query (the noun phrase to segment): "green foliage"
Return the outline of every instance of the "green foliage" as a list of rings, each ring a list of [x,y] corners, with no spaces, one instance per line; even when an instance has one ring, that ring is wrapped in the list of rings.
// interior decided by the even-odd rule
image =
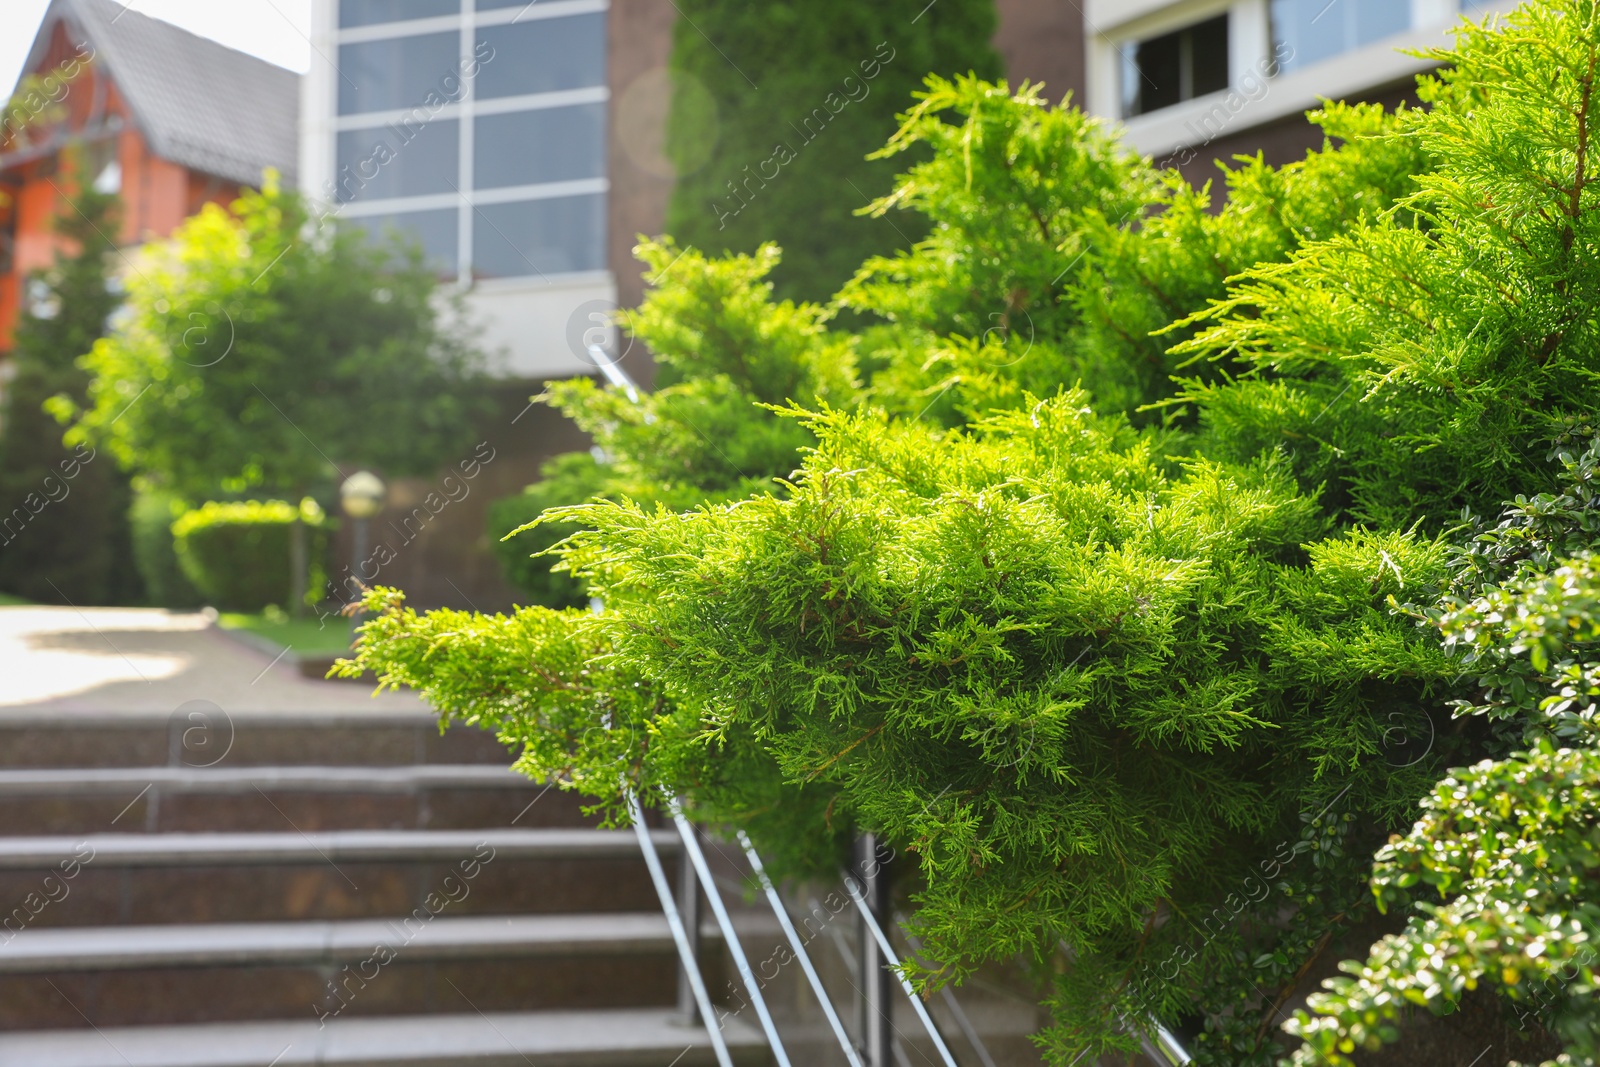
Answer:
[[[1343,964],[1351,976],[1330,981],[1331,991],[1310,997],[1317,1019],[1299,1011],[1286,1029],[1306,1041],[1291,1062],[1301,1066],[1351,1067],[1356,1048],[1375,1049],[1399,1036],[1395,1021],[1400,1009],[1413,1003],[1440,1012],[1452,1009],[1464,993],[1487,980],[1504,990],[1525,1017],[1536,1010],[1567,1047],[1560,1063],[1590,1065],[1600,1061],[1600,1007],[1594,999],[1600,967],[1593,947],[1600,930],[1600,907],[1590,886],[1600,861],[1600,751],[1543,747],[1515,760],[1483,762],[1443,779],[1424,802],[1424,816],[1407,836],[1379,851],[1373,887],[1384,903],[1411,900],[1425,884],[1444,903],[1416,900],[1417,912],[1402,934],[1384,937],[1364,964]]]
[[[1549,485],[1549,474],[1530,444],[1554,436],[1568,421],[1596,410],[1600,309],[1600,186],[1595,186],[1600,110],[1592,105],[1600,26],[1593,3],[1549,0],[1519,7],[1499,30],[1463,27],[1456,51],[1434,53],[1454,66],[1447,75],[1421,81],[1421,95],[1433,107],[1403,114],[1402,130],[1437,162],[1403,206],[1339,236],[1302,246],[1288,263],[1252,267],[1231,285],[1228,299],[1199,318],[1204,332],[1178,350],[1199,357],[1238,361],[1256,372],[1246,381],[1188,387],[1208,423],[1210,455],[1239,455],[1277,446],[1293,457],[1307,484],[1331,482],[1353,516],[1390,527],[1421,518],[1443,524],[1465,505],[1487,511],[1520,492]]]
[[[621,485],[653,495],[686,493],[683,507],[710,494],[738,494],[763,488],[794,467],[796,450],[811,440],[805,430],[755,406],[852,400],[855,392],[849,337],[829,335],[819,306],[774,300],[769,274],[779,265],[779,253],[773,246],[719,260],[664,242],[645,241],[635,251],[649,268],[646,277],[654,286],[639,309],[627,316],[628,330],[655,354],[662,367],[657,389],[635,401],[622,392],[602,389],[586,377],[551,384],[547,400],[593,436]]]
[[[397,268],[388,249],[369,246],[359,231],[338,229],[311,235],[303,201],[269,181],[266,190],[246,193],[227,210],[209,204],[163,242],[151,245],[127,280],[127,318],[82,361],[91,376],[88,408],[80,411],[64,397],[55,410],[77,420],[71,439],[103,443],[124,466],[144,474],[157,486],[194,500],[262,488],[296,497],[333,479],[335,461],[376,467],[395,474],[423,473],[470,442],[472,416],[481,410],[473,382],[478,359],[434,311],[435,278],[416,256]]]
[[[133,560],[143,582],[149,602],[155,606],[177,609],[192,609],[202,605],[203,598],[184,573],[178,560],[172,530],[173,522],[189,509],[182,502],[169,494],[150,490],[135,492],[129,515],[132,538]]]
[[[214,607],[228,611],[257,612],[272,604],[282,609],[292,599],[291,574],[288,564],[291,528],[297,520],[311,531],[312,588],[320,591],[324,582],[320,562],[326,547],[326,529],[323,513],[308,497],[299,508],[282,501],[208,502],[179,516],[171,525],[177,559],[186,577]]]
[[[52,268],[24,281],[25,305],[16,329],[0,419],[0,588],[38,602],[88,604],[137,603],[144,593],[137,571],[130,565],[129,480],[93,448],[63,445],[61,426],[43,410],[47,400],[61,393],[82,400],[90,380],[75,363],[101,336],[118,299],[108,286],[108,262],[119,213],[118,198],[86,189],[66,198],[54,228],[67,245]]]
[[[1593,661],[1600,658],[1592,612],[1596,606],[1591,551],[1600,541],[1600,449],[1599,438],[1575,456],[1568,440],[1560,442],[1552,458],[1560,462],[1562,491],[1515,499],[1496,523],[1473,519],[1465,531],[1465,543],[1454,559],[1455,573],[1448,596],[1422,615],[1440,629],[1448,646],[1460,651],[1463,666],[1477,673],[1477,700],[1459,704],[1459,713],[1484,715],[1523,729],[1526,741],[1549,735],[1565,741],[1594,739],[1595,726]]]
[[[539,521],[566,524],[555,553],[607,610],[416,615],[381,590],[353,663],[526,745],[523,770],[583,791],[618,819],[621,790],[671,788],[700,820],[745,828],[781,871],[831,868],[850,833],[869,828],[916,862],[904,875],[929,965],[914,976],[933,987],[998,956],[1030,958],[1049,987],[1045,1054],[1059,1065],[1135,1045],[1128,1019],[1201,1020],[1197,1062],[1257,1066],[1274,1060],[1278,1015],[1341,929],[1372,906],[1369,858],[1386,840],[1376,879],[1386,908],[1426,882],[1442,895],[1296,1023],[1305,1064],[1385,1038],[1402,1002],[1448,1010],[1461,990],[1485,980],[1536,1006],[1577,1058],[1591,1057],[1587,939],[1593,929],[1593,609],[1600,594],[1591,475],[1600,453],[1576,454],[1594,404],[1596,222],[1588,98],[1600,52],[1600,1],[1551,0],[1523,9],[1502,35],[1465,31],[1454,71],[1424,81],[1429,110],[1326,107],[1327,149],[1282,169],[1247,162],[1226,173],[1227,206],[1130,156],[1084,117],[973,79],[934,80],[888,151],[921,151],[878,212],[906,207],[932,222],[926,242],[860,270],[839,305],[879,322],[847,334],[817,309],[771,302],[762,256],[717,262],[664,245],[647,250],[654,288],[640,320],[670,364],[660,391],[639,400],[580,384],[555,398],[599,439],[607,486]],[[1497,525],[1466,518],[1466,548],[1452,548],[1446,525],[1509,501]],[[1561,433],[1567,485],[1534,458]],[[1581,982],[1546,984],[1545,954]]]
[[[547,607],[586,603],[587,597],[567,575],[549,570],[550,559],[538,555],[578,528],[570,522],[549,522],[527,529],[543,510],[596,498],[627,499],[688,507],[706,499],[731,499],[764,491],[796,466],[798,450],[813,440],[805,428],[758,405],[851,401],[857,391],[849,336],[829,334],[819,306],[774,300],[770,276],[780,259],[774,246],[718,260],[668,242],[645,241],[636,250],[653,285],[642,306],[628,315],[628,330],[657,355],[660,387],[635,401],[622,392],[603,389],[587,377],[552,383],[541,398],[571,418],[595,440],[599,461],[586,452],[558,457],[523,495],[495,504],[490,529],[504,540],[502,558],[515,585]]]
[[[796,299],[825,300],[867,256],[905,246],[907,224],[853,217],[854,210],[886,190],[890,174],[863,159],[894,129],[895,115],[926,73],[999,75],[999,59],[989,44],[996,24],[993,0],[950,0],[925,8],[925,0],[896,0],[868,5],[839,0],[785,0],[755,6],[735,0],[682,0],[674,31],[671,68],[674,89],[667,123],[666,150],[678,173],[667,215],[667,229],[685,243],[712,252],[750,252],[771,240],[786,249],[787,261],[777,275],[780,292]]]
[[[1593,999],[1600,906],[1590,886],[1600,862],[1600,726],[1594,719],[1600,693],[1600,562],[1590,552],[1596,542],[1600,444],[1598,437],[1581,454],[1558,448],[1564,491],[1515,500],[1496,524],[1474,519],[1452,560],[1453,582],[1438,606],[1415,612],[1458,653],[1460,666],[1476,675],[1475,698],[1457,702],[1458,714],[1487,716],[1534,745],[1531,751],[1452,773],[1424,802],[1424,819],[1378,854],[1374,885],[1381,906],[1414,901],[1416,912],[1403,932],[1383,939],[1364,963],[1343,965],[1351,975],[1309,1001],[1317,1017],[1298,1012],[1290,1030],[1306,1039],[1296,1063],[1349,1063],[1346,1053],[1395,1039],[1397,1010],[1408,1003],[1451,1011],[1465,991],[1485,982],[1501,987],[1525,1019],[1533,1015],[1566,1043],[1570,1063],[1600,1063],[1600,1011]],[[1430,886],[1441,903],[1418,898],[1420,885]],[[1581,746],[1556,749],[1556,740]]]
[[[1432,778],[1419,767],[1399,772],[1384,759],[1385,730],[1454,669],[1435,645],[1383,607],[1386,594],[1444,580],[1443,545],[1404,535],[1355,534],[1298,549],[1324,528],[1317,508],[1272,464],[1230,470],[1204,463],[1169,472],[1149,435],[1091,412],[1071,393],[945,436],[873,415],[823,414],[806,419],[820,438],[785,500],[766,496],[684,513],[602,503],[557,514],[584,524],[567,558],[608,606],[601,616],[527,609],[510,619],[474,619],[469,651],[462,618],[408,615],[383,593],[354,666],[418,688],[447,714],[498,715],[541,738],[525,769],[575,783],[616,811],[621,786],[672,785],[701,816],[746,826],[782,870],[839,858],[824,849],[850,826],[869,826],[917,854],[924,880],[916,925],[947,980],[984,960],[1021,951],[1044,958],[1064,936],[1078,957],[1053,999],[1062,1050],[1116,1045],[1106,1023],[1127,1008],[1126,972],[1191,935],[1185,923],[1149,930],[1152,908],[1187,914],[1230,890],[1304,812],[1342,793],[1353,808],[1390,823]],[[540,729],[552,700],[572,717],[555,737]],[[1201,975],[1147,994],[1169,1008]],[[563,650],[559,657],[519,643],[529,627]],[[773,808],[784,811],[784,834],[770,832]],[[587,734],[608,720],[604,746]]]
[[[862,362],[887,364],[873,380],[873,400],[908,416],[930,415],[948,424],[1019,404],[1025,392],[1045,395],[1064,383],[1088,388],[1100,410],[1135,410],[1173,395],[1169,376],[1180,364],[1165,352],[1178,338],[1153,334],[1225,295],[1225,278],[1259,262],[1281,260],[1302,243],[1328,238],[1376,215],[1416,188],[1413,176],[1431,165],[1414,140],[1396,136],[1403,115],[1387,115],[1376,105],[1331,105],[1309,116],[1329,137],[1323,150],[1279,169],[1249,161],[1221,174],[1229,195],[1220,212],[1212,212],[1209,189],[1193,189],[1171,172],[1162,174],[1120,144],[1106,123],[1070,109],[1050,109],[1036,88],[1024,84],[1013,97],[1004,87],[966,78],[930,78],[902,128],[879,155],[891,156],[926,147],[932,155],[902,175],[894,191],[871,206],[873,215],[908,209],[928,217],[930,235],[907,253],[869,260],[840,295],[841,305],[895,324],[864,338]]]

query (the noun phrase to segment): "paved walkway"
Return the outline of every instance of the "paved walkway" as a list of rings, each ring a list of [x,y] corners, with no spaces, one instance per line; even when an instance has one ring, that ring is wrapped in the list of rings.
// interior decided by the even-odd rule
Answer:
[[[415,694],[387,692],[373,698],[371,685],[342,681],[317,681],[303,678],[288,660],[277,662],[217,631],[203,614],[133,608],[25,607],[0,607],[0,716],[38,710],[104,713],[170,712],[191,701],[207,701],[228,712],[414,712],[427,707]]]

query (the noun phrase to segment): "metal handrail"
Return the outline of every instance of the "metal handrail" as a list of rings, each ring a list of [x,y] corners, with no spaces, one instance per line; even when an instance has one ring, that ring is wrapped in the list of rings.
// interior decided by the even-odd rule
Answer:
[[[612,385],[622,388],[627,394],[631,402],[638,404],[640,397],[637,384],[622,368],[617,359],[611,356],[598,344],[589,344],[588,349],[589,355],[597,367]]]
[[[979,1057],[985,1067],[998,1067],[961,1005],[948,986],[942,986],[940,991],[947,1007],[968,1042]],[[915,937],[905,932],[905,938],[912,951],[920,954],[922,950],[921,945]]]
[[[733,1062],[724,1040],[694,954],[673,897],[658,855],[645,823],[642,808],[631,789],[627,794],[627,802],[643,855],[679,954],[685,975],[690,985],[715,1054],[719,1067],[733,1067]]]
[[[868,905],[859,885],[847,871],[843,876],[845,886],[869,930],[873,935],[888,966],[898,968],[899,960],[881,926]],[[920,998],[908,980],[895,971],[895,975],[947,1067],[958,1066]]]
[[[1142,1049],[1148,1058],[1157,1063],[1164,1063],[1179,1067],[1192,1063],[1192,1057],[1182,1043],[1154,1017],[1149,1016],[1146,1023],[1147,1029],[1140,1033]]]
[[[724,942],[749,993],[759,1021],[779,1067],[791,1067],[790,1062],[728,913],[705,859],[692,825],[682,814],[678,801],[669,797],[669,809],[684,844],[686,855],[700,879],[708,903],[723,934]]]
[[[760,857],[744,831],[739,830],[737,837],[795,954],[838,1042],[851,1067],[864,1067],[801,940],[778,891],[766,873]]]

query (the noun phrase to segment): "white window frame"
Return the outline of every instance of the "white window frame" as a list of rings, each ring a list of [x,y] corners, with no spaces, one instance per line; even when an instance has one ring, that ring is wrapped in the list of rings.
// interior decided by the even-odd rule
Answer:
[[[1268,0],[1087,0],[1085,5],[1087,68],[1085,108],[1093,114],[1122,122],[1125,139],[1137,149],[1168,165],[1185,151],[1317,107],[1321,99],[1357,96],[1376,87],[1403,83],[1435,65],[1431,61],[1402,54],[1400,50],[1447,46],[1451,39],[1449,31],[1461,14],[1461,0],[1411,0],[1413,29],[1283,74],[1274,75]],[[1122,114],[1122,54],[1131,44],[1208,19],[1226,10],[1229,15],[1230,88],[1131,118]],[[1484,11],[1510,11],[1518,0],[1500,0]]]
[[[457,191],[429,195],[362,199],[339,204],[328,187],[338,178],[337,137],[341,132],[382,128],[411,114],[415,108],[393,109],[345,115],[338,114],[338,57],[340,46],[449,32],[458,33],[460,62],[467,65],[472,59],[478,29],[609,11],[610,0],[551,0],[477,12],[475,0],[463,0],[458,14],[373,24],[339,29],[337,0],[314,5],[321,17],[313,27],[312,42],[327,72],[308,80],[302,104],[304,166],[308,194],[324,199],[331,214],[355,218],[455,207],[457,214],[456,284],[463,289],[473,287],[475,211],[478,206],[586,194],[609,194],[609,176],[480,190],[474,189],[475,117],[607,102],[611,93],[605,81],[595,86],[482,100],[476,98],[475,80],[463,79],[463,96],[432,113],[429,121],[459,120]],[[498,280],[526,284],[530,279],[561,285],[608,275],[606,271],[544,272],[533,266],[530,275]]]

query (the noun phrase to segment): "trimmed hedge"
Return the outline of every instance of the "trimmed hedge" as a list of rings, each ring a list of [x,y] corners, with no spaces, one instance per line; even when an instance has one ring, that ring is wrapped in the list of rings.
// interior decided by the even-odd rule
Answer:
[[[212,606],[228,611],[257,612],[271,605],[286,607],[290,601],[290,530],[297,510],[285,501],[244,501],[240,502],[209,502],[180,516],[171,526],[178,561],[183,572]],[[329,525],[321,508],[308,498],[298,512],[307,529],[307,548],[311,574],[308,589],[321,591],[326,581],[322,560],[327,546]]]

